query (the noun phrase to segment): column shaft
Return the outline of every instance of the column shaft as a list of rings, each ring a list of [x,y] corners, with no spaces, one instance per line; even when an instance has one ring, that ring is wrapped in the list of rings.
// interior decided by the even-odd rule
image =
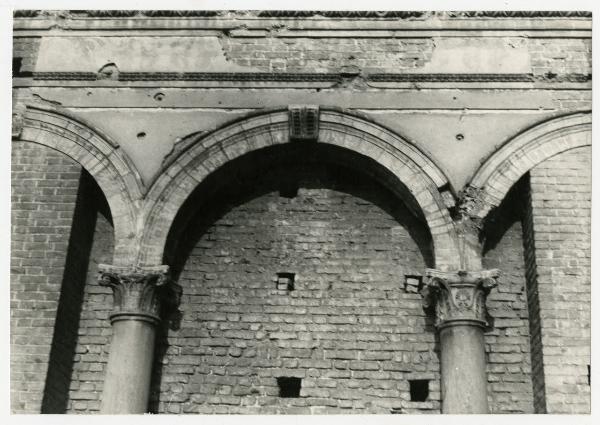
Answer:
[[[111,319],[113,332],[101,404],[101,413],[110,414],[147,413],[154,351],[156,327],[160,320],[159,314],[161,301],[165,296],[167,266],[161,266],[141,269],[137,268],[131,269],[100,264],[99,284],[113,288],[114,304]]]
[[[455,325],[445,327],[440,330],[441,358],[441,375],[442,413],[489,413],[487,397],[487,380],[483,330],[480,326],[464,325]]]
[[[101,407],[101,413],[110,414],[147,413],[155,338],[155,324],[141,320],[120,320],[113,323],[113,334],[104,385]]]

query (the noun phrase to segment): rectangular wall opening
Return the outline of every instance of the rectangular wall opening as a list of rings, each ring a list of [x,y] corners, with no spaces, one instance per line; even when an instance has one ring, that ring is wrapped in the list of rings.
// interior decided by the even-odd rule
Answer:
[[[301,382],[301,378],[293,377],[278,377],[277,382],[279,389],[279,396],[283,398],[296,398],[300,396]]]
[[[279,290],[284,290],[291,291],[295,289],[295,274],[287,272],[278,272],[277,275],[277,279],[276,288]]]
[[[411,401],[418,402],[422,402],[426,401],[429,395],[429,380],[423,379],[418,379],[416,380],[409,380]]]

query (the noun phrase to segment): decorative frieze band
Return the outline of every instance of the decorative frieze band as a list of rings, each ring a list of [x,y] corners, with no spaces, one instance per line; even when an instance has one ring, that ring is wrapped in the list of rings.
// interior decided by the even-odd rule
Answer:
[[[265,18],[297,18],[312,17],[341,18],[394,18],[398,19],[425,18],[431,16],[436,16],[448,18],[557,18],[575,17],[590,18],[593,14],[589,11],[448,11],[440,11],[434,12],[416,11],[323,11],[265,10],[249,12],[240,11],[236,13]],[[104,18],[160,17],[216,17],[228,13],[228,11],[204,10],[85,10],[59,11],[31,10],[16,10],[13,16],[17,18],[28,18],[59,13],[71,15],[75,17]]]
[[[168,281],[168,266],[162,266],[139,268],[134,269],[101,264],[99,268],[99,285],[112,288],[114,297],[114,304],[111,321],[132,319],[139,320],[144,320],[156,323],[160,320],[161,304],[178,304],[181,293],[180,287]]]
[[[230,81],[283,82],[338,82],[345,76],[346,72],[336,73],[305,73],[283,72],[180,72],[120,72],[115,80],[124,82],[145,81]],[[559,83],[563,82],[576,83],[584,83],[592,80],[591,74],[538,75],[528,74],[489,73],[483,74],[460,74],[450,73],[446,74],[418,73],[371,73],[364,76],[366,82],[389,83],[412,83],[416,82],[427,83],[527,83],[542,82]],[[17,76],[22,77],[31,77],[35,80],[69,80],[92,81],[101,79],[98,73],[90,72],[34,72]]]
[[[497,286],[497,278],[501,272],[496,269],[471,272],[465,271],[457,271],[447,272],[434,269],[426,269],[426,285],[422,292],[424,299],[425,308],[435,308],[435,323],[437,328],[460,324],[470,324],[484,327],[488,325],[486,318],[486,298],[491,289]]]

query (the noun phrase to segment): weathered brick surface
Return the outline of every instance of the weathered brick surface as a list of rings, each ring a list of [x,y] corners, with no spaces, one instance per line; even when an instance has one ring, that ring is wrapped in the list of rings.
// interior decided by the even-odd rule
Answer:
[[[562,153],[542,163],[531,170],[531,202],[537,279],[536,283],[539,302],[539,335],[535,336],[540,344],[536,348],[537,360],[542,362],[543,369],[538,366],[537,373],[543,372],[543,377],[538,377],[538,392],[545,388],[545,402],[548,413],[590,413],[590,387],[588,383],[588,366],[590,362],[590,243],[591,147],[582,147]]]
[[[434,44],[433,40],[429,38],[388,39],[382,38],[280,38],[272,37],[250,38],[239,38],[223,37],[222,47],[227,59],[238,65],[254,67],[266,71],[307,72],[340,72],[343,67],[353,66],[365,70],[377,70],[381,72],[396,72],[400,69],[409,69],[421,67],[430,59]]]
[[[389,413],[393,408],[407,412],[439,412],[439,365],[435,332],[424,312],[420,294],[404,292],[404,275],[423,271],[425,266],[422,251],[428,256],[428,243],[414,218],[388,193],[368,180],[336,181],[335,175],[349,176],[339,171],[328,173],[317,167],[301,177],[302,182],[297,198],[287,199],[272,191],[276,177],[269,177],[266,184],[250,183],[239,190],[250,200],[239,205],[225,188],[220,198],[234,203],[233,209],[204,211],[203,219],[196,219],[188,232],[199,236],[179,279],[184,291],[181,309],[183,313],[180,330],[169,332],[161,367],[159,402],[153,401],[156,411],[174,413],[365,413],[372,412]],[[279,398],[276,381],[279,376],[302,377],[300,398]],[[430,396],[427,402],[410,402],[408,379],[430,379]],[[279,272],[296,272],[295,291],[276,291],[275,276]]]
[[[80,176],[80,166],[65,155],[49,148],[29,143],[13,144],[11,179],[12,188],[11,251],[11,408],[14,413],[40,413],[61,287],[63,279],[69,239]]]
[[[532,391],[528,312],[525,273],[522,225],[522,213],[524,185],[520,182],[511,190],[486,227],[485,254],[483,260],[484,269],[498,268],[502,271],[498,281],[498,287],[491,292],[487,299],[488,312],[492,318],[493,328],[485,336],[488,365],[488,394],[491,413],[533,413],[533,398]]]
[[[573,74],[591,74],[591,39],[587,38],[565,38],[561,39],[551,38],[537,38],[528,40],[528,46],[533,75],[547,75],[549,78],[552,74],[556,75]]]
[[[34,70],[39,48],[40,41],[41,37],[15,37],[13,40],[13,58],[21,58],[21,65],[20,72],[33,72]]]

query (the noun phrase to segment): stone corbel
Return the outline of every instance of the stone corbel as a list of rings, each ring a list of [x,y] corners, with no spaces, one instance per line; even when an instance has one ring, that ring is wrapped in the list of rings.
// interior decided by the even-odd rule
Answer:
[[[447,272],[434,269],[426,269],[426,284],[422,292],[424,299],[424,307],[435,309],[435,324],[438,329],[448,326],[459,324],[469,324],[484,327],[488,326],[486,318],[486,299],[491,289],[497,286],[497,278],[501,272],[496,269],[472,272],[462,271]]]

